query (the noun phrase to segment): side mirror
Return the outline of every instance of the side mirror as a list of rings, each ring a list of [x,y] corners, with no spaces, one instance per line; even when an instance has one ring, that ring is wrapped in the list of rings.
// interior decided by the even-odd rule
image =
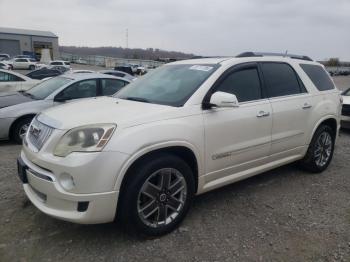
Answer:
[[[239,103],[237,97],[233,94],[218,91],[213,94],[212,95],[210,99],[210,105],[212,106],[225,108],[232,107],[239,107]]]

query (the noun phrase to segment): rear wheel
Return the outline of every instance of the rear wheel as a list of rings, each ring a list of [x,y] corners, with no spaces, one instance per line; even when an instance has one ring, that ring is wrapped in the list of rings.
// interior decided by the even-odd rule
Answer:
[[[307,170],[315,173],[319,173],[325,170],[329,165],[331,161],[333,156],[334,150],[335,137],[334,132],[330,127],[326,125],[321,125],[316,131],[309,146],[308,150],[304,158],[300,163],[303,168]]]
[[[150,159],[145,159],[132,170],[132,179],[128,179],[120,195],[121,199],[119,209],[119,213],[124,223],[128,224],[130,229],[134,229],[144,234],[153,236],[162,235],[168,233],[177,227],[185,217],[189,209],[194,193],[194,182],[192,170],[184,160],[172,155],[160,155]]]
[[[23,118],[15,122],[10,135],[12,140],[18,144],[21,144],[23,139],[27,132],[32,119],[32,117],[25,117],[27,118]]]

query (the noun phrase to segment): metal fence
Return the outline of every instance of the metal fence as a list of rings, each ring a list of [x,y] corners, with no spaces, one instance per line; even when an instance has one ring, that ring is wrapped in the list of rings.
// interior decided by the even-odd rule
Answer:
[[[165,63],[162,62],[150,60],[131,59],[101,56],[95,55],[77,55],[66,53],[60,53],[61,59],[77,63],[92,65],[97,66],[102,66],[108,68],[112,68],[115,66],[129,64],[133,64],[141,66],[152,67],[157,67]]]

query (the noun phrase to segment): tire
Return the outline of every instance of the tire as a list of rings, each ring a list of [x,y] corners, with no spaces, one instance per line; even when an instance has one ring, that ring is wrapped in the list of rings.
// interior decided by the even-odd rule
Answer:
[[[34,65],[30,65],[29,68],[29,70],[34,70],[35,68],[35,66]]]
[[[134,231],[149,236],[158,236],[166,234],[175,229],[182,221],[185,217],[190,207],[194,195],[195,185],[193,173],[188,164],[179,157],[169,154],[157,154],[150,157],[147,157],[140,161],[130,172],[121,190],[118,211],[119,218],[128,231]],[[164,188],[160,187],[165,184],[164,181],[168,181],[170,186]]]
[[[27,130],[33,118],[34,117],[25,117],[15,122],[12,129],[10,136],[13,141],[18,144],[21,144],[23,136]]]
[[[335,138],[335,134],[333,130],[329,126],[325,125],[321,125],[316,131],[312,139],[307,152],[304,158],[300,162],[301,167],[306,170],[313,173],[320,173],[327,169],[332,159],[334,151]]]

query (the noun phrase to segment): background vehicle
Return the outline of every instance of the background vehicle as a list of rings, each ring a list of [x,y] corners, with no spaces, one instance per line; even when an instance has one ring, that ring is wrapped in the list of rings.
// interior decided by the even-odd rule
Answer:
[[[341,97],[330,77],[322,65],[304,56],[277,54],[245,53],[233,58],[218,58],[187,60],[164,65],[119,91],[116,96],[82,101],[44,111],[34,120],[24,142],[18,169],[26,194],[38,209],[54,217],[78,223],[100,223],[113,221],[117,213],[128,229],[135,229],[147,235],[161,235],[169,232],[178,226],[186,215],[195,194],[200,194],[295,161],[308,171],[317,173],[325,170],[331,162],[340,122]],[[38,200],[39,194],[45,194],[46,203]],[[49,179],[53,182],[41,181],[35,174]],[[37,132],[51,133],[50,137],[40,136]],[[26,168],[33,171],[27,173],[20,171]],[[57,207],[50,202],[62,204]],[[31,190],[31,186],[35,186],[35,191]]]
[[[42,82],[31,89],[24,92],[0,93],[0,139],[7,139],[9,138],[18,143],[20,143],[33,117],[44,109],[70,101],[78,99],[98,96],[111,95],[118,91],[130,82],[128,80],[100,74],[72,74],[55,77]]]
[[[99,72],[99,73],[111,75],[119,77],[125,78],[131,81],[133,81],[137,79],[137,78],[127,73],[122,71],[112,70],[102,70],[100,71]]]
[[[350,129],[350,88],[346,90],[342,93],[343,103],[342,108],[341,125],[344,128]]]
[[[4,61],[5,59],[5,61],[10,59],[10,56],[7,54],[0,54],[0,61]]]
[[[116,66],[115,65],[114,70],[118,71],[122,71],[123,72],[128,73],[128,74],[133,76],[136,71],[136,68],[134,71],[134,68],[128,65],[119,65],[121,66]]]
[[[62,73],[61,71],[54,69],[52,69],[44,67],[37,70],[35,70],[25,75],[28,77],[32,79],[36,79],[41,80],[49,77],[53,77],[61,75]]]
[[[12,67],[12,69],[26,69],[33,70],[37,68],[37,61],[34,59],[30,58],[16,58],[8,62]]]
[[[12,71],[4,70],[0,69],[0,93],[5,92],[11,92],[15,91],[28,90],[39,82],[38,80],[35,80],[21,74]]]
[[[54,67],[52,66],[56,66],[67,67],[65,68],[69,69],[71,68],[70,63],[71,62],[60,60],[53,60],[55,61],[51,61],[49,64],[49,66]]]
[[[12,66],[4,61],[1,61],[0,64],[0,69],[11,70],[12,70]]]

